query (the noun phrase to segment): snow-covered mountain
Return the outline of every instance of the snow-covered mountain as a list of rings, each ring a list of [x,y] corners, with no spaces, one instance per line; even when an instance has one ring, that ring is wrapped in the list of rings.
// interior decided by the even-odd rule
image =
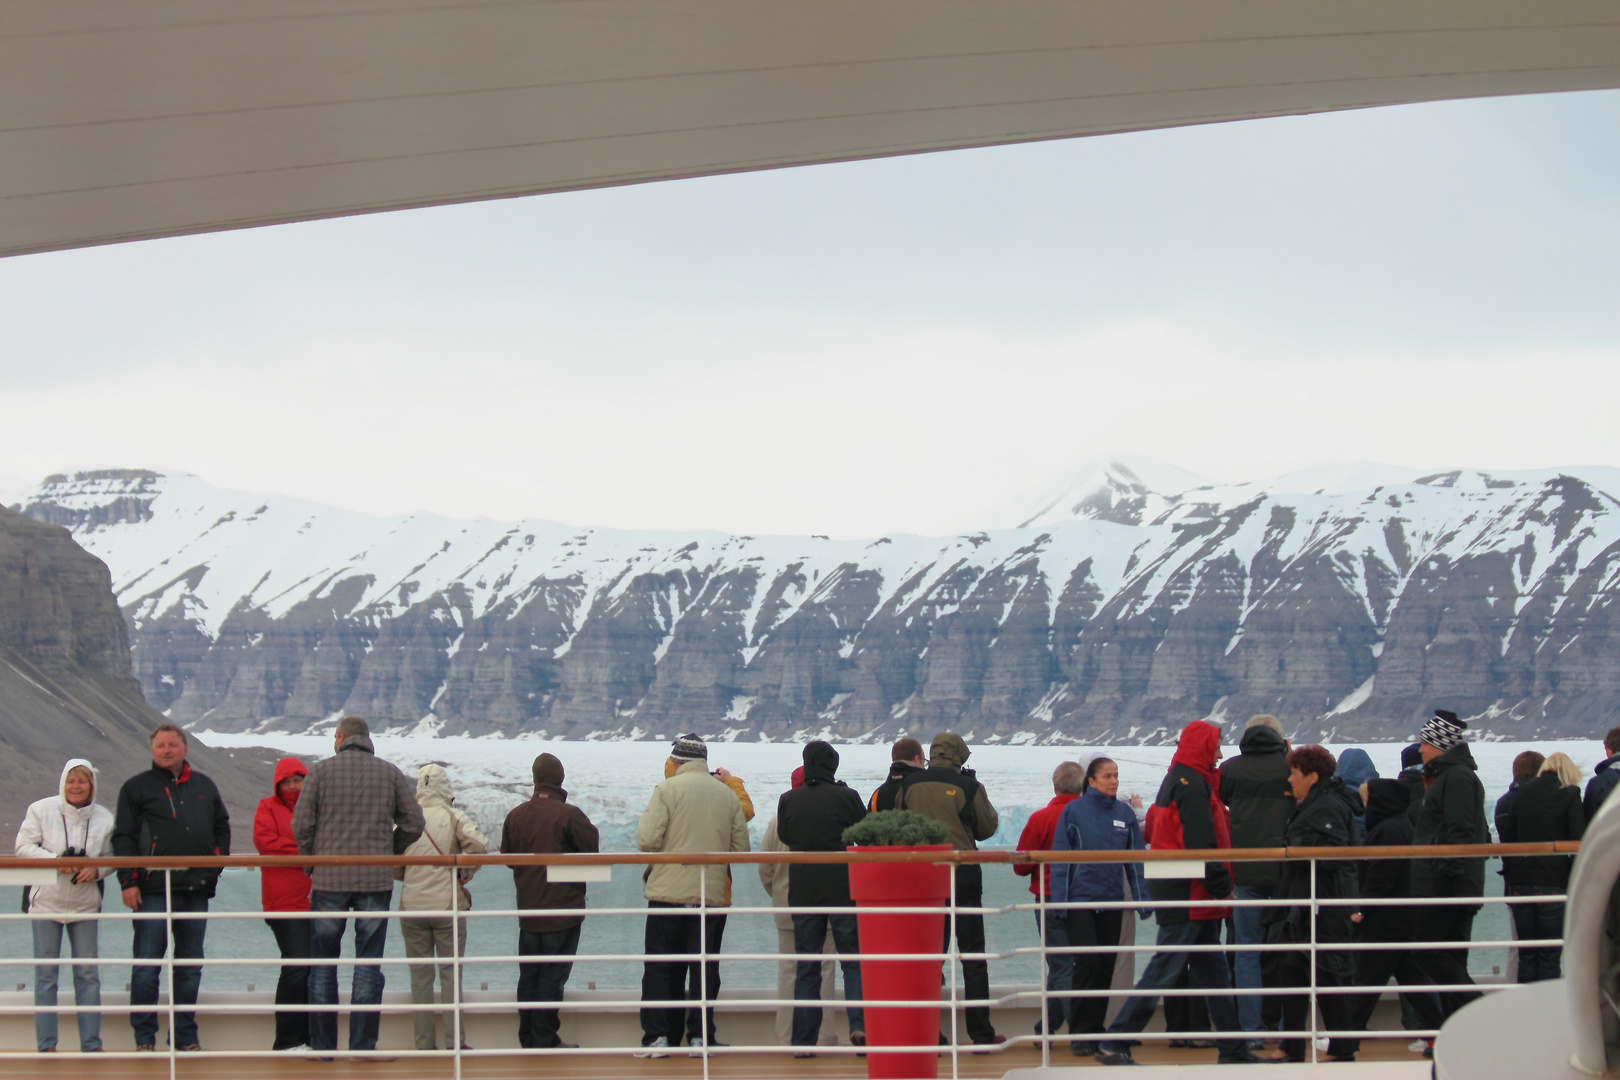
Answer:
[[[1497,738],[1605,732],[1620,709],[1620,660],[1609,643],[1620,560],[1620,471],[1600,467],[1492,474],[1463,469],[1428,475],[1377,465],[1311,471],[1260,484],[1218,486],[1154,462],[1118,461],[1080,478],[1025,526],[946,537],[891,536],[862,541],[579,529],[546,521],[454,521],[423,514],[384,520],[286,498],[222,492],[191,476],[115,469],[50,478],[23,500],[26,514],[63,526],[108,565],[131,630],[136,674],[150,702],[184,723],[219,730],[307,730],[351,711],[397,729],[540,737],[665,737],[693,728],[718,737],[882,739],[954,726],[981,741],[1163,741],[1191,717],[1275,712],[1301,736],[1405,738],[1434,705],[1456,708]]]

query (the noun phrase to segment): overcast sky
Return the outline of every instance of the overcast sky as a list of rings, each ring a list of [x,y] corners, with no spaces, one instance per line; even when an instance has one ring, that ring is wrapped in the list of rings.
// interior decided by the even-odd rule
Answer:
[[[223,487],[292,494],[370,512],[549,518],[584,525],[861,535],[1007,525],[1111,451],[1155,457],[1217,480],[1238,481],[1317,464],[1367,460],[1419,467],[1620,463],[1620,92],[1423,105],[842,164],[406,212],[0,260],[0,497],[60,470],[117,465],[192,471]]]

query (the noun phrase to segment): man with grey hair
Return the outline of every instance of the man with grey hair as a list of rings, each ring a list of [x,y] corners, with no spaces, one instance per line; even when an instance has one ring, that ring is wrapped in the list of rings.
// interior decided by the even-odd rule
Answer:
[[[317,763],[309,770],[291,823],[300,855],[400,855],[424,833],[424,818],[412,784],[397,767],[377,757],[364,718],[346,717],[336,727],[334,755]],[[392,895],[393,869],[387,866],[322,866],[312,872],[311,910],[319,912],[386,912]],[[340,917],[311,920],[311,959],[337,960],[347,919]],[[379,1005],[385,980],[379,964],[355,963],[350,1004],[355,1008]],[[387,919],[355,918],[356,961],[381,959],[384,949]],[[350,1014],[349,1050],[375,1051],[380,1017],[374,1010]],[[309,1005],[337,1005],[336,967],[326,965],[310,967]],[[336,1049],[337,1013],[321,1011],[310,1013],[310,1044],[313,1050]]]
[[[1251,716],[1239,741],[1239,754],[1221,764],[1218,796],[1227,807],[1233,848],[1283,847],[1286,828],[1296,806],[1289,780],[1288,741],[1284,738],[1280,721],[1270,713]],[[1272,899],[1280,882],[1280,864],[1268,862],[1234,863],[1234,900]],[[1264,919],[1267,909],[1259,907],[1234,907],[1233,928],[1239,946],[1262,944],[1265,936]],[[1262,995],[1244,993],[1236,998],[1240,1027],[1257,1039],[1268,1027]],[[1235,955],[1235,985],[1242,991],[1262,988],[1262,953],[1240,948]]]
[[[1052,777],[1054,796],[1048,805],[1031,814],[1016,846],[1021,851],[1043,851],[1052,849],[1055,829],[1064,807],[1082,793],[1086,769],[1077,762],[1065,760],[1056,765]],[[1070,990],[1074,965],[1073,954],[1047,952],[1047,988],[1049,992]],[[1068,946],[1064,910],[1047,909],[1036,913],[1037,931],[1045,926],[1045,941],[1048,948]],[[1018,875],[1031,877],[1029,888],[1038,901],[1050,901],[1051,864],[1015,863],[1012,868]],[[1064,997],[1048,997],[1045,1026],[1038,1019],[1035,1029],[1037,1033],[1055,1034],[1067,1018],[1069,1003]]]

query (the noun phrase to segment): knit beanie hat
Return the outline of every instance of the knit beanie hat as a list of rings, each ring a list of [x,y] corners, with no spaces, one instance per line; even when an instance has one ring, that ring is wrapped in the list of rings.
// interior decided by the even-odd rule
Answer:
[[[535,786],[561,787],[564,780],[564,767],[558,758],[549,753],[542,753],[534,759],[532,769]]]
[[[791,775],[790,782],[791,788],[795,789],[803,785],[805,772],[804,767],[801,766],[794,769]]]
[[[1422,764],[1420,743],[1414,742],[1403,748],[1400,761],[1402,769],[1417,767]]]
[[[1459,720],[1454,712],[1437,709],[1433,717],[1424,724],[1419,733],[1419,740],[1443,751],[1448,751],[1464,741],[1464,733],[1467,727],[1466,722]]]
[[[687,733],[676,738],[669,757],[679,762],[687,762],[699,760],[707,761],[707,747],[703,739],[695,733]]]

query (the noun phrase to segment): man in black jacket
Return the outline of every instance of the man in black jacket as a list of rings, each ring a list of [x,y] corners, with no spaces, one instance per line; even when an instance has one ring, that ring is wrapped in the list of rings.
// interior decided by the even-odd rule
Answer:
[[[1229,812],[1233,848],[1280,847],[1296,802],[1289,784],[1288,745],[1276,716],[1264,714],[1251,717],[1239,742],[1239,755],[1225,762],[1220,768],[1219,795]],[[1234,864],[1234,900],[1260,900],[1273,898],[1279,881],[1281,864],[1272,862],[1243,862]],[[1233,909],[1234,928],[1238,945],[1260,945],[1265,939],[1264,907],[1238,907]],[[1241,1030],[1253,1033],[1265,1032],[1264,1005],[1270,1000],[1257,995],[1240,995],[1236,1002]],[[1239,989],[1259,989],[1262,985],[1260,952],[1240,950],[1236,953],[1235,982]]]
[[[777,818],[778,838],[793,851],[844,851],[843,831],[867,815],[858,795],[835,776],[840,757],[831,745],[818,739],[803,749],[804,783],[780,796]],[[822,950],[830,927],[843,972],[851,1041],[858,1046],[865,1045],[864,1014],[854,1003],[862,1000],[857,917],[853,914],[793,914],[795,953],[814,959],[798,961],[793,994],[796,1002],[820,1002]],[[796,907],[851,907],[848,864],[796,864],[789,879],[789,905]],[[822,1007],[795,1006],[792,1037],[796,1058],[813,1057],[822,1021]]]
[[[1607,798],[1620,783],[1620,726],[1610,730],[1604,739],[1604,747],[1607,757],[1595,767],[1593,778],[1588,782],[1583,799],[1583,811],[1586,822],[1592,821]]]
[[[1415,824],[1416,845],[1485,844],[1492,840],[1484,803],[1484,787],[1477,775],[1477,766],[1463,737],[1467,725],[1448,710],[1438,710],[1420,731],[1421,752],[1429,785]],[[1482,903],[1420,904],[1414,940],[1425,942],[1460,942],[1464,947],[1441,950],[1415,950],[1420,966],[1437,985],[1473,984],[1467,969],[1467,942],[1471,939],[1472,923]],[[1413,898],[1450,899],[1483,897],[1484,876],[1483,858],[1425,858],[1412,860]],[[1456,1010],[1481,996],[1475,991],[1441,991],[1442,1015],[1448,1019]]]
[[[118,795],[111,845],[118,857],[173,857],[229,855],[231,835],[228,814],[213,782],[186,763],[187,739],[180,727],[166,723],[153,730],[150,741],[154,767],[125,781]],[[160,871],[121,869],[117,872],[124,904],[136,912],[206,912],[221,870],[215,868]],[[164,920],[134,920],[130,1001],[132,1008],[156,1005],[162,959],[169,947]],[[202,959],[206,920],[198,918],[172,918],[174,959]],[[195,1006],[201,974],[201,966],[176,963],[171,972],[171,995],[176,1006]],[[155,1050],[158,1021],[155,1011],[132,1011],[130,1018],[137,1050]],[[175,1012],[172,1039],[178,1051],[200,1050],[194,1012]]]
[[[891,749],[891,768],[885,781],[872,793],[866,808],[872,812],[894,809],[897,794],[907,777],[923,770],[926,766],[920,741],[910,737],[903,737],[894,743]]]

